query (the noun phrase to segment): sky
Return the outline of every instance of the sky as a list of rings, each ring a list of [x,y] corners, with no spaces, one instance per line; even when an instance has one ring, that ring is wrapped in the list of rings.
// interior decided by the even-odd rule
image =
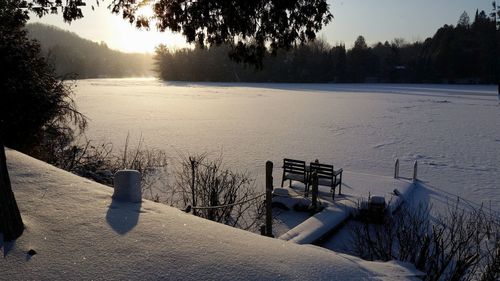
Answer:
[[[483,10],[489,13],[491,9],[491,0],[351,0],[333,1],[328,1],[334,20],[321,31],[318,35],[333,45],[339,43],[344,43],[349,49],[359,35],[363,35],[369,45],[379,42],[391,41],[395,38],[402,38],[409,42],[422,41],[431,36],[444,24],[456,24],[461,14],[465,11],[469,14],[472,22],[476,9]],[[161,33],[153,29],[149,31],[138,30],[120,17],[112,14],[106,7],[110,0],[101,1],[100,7],[96,7],[94,12],[90,7],[94,0],[89,0],[88,5],[84,11],[85,17],[70,24],[64,22],[61,14],[46,16],[40,19],[33,15],[30,22],[40,22],[53,25],[76,33],[81,37],[98,42],[105,42],[110,48],[128,52],[154,52],[155,45],[164,44],[172,48],[180,48],[188,46],[181,35],[169,32]]]

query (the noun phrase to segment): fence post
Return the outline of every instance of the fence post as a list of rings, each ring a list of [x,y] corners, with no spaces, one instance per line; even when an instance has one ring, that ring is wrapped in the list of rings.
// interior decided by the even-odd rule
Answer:
[[[394,177],[395,179],[399,178],[399,160],[397,157],[395,163]]]
[[[312,206],[313,210],[317,210],[318,186],[318,177],[316,172],[315,170],[312,174]]]
[[[418,164],[416,160],[414,163],[413,176],[412,180],[414,183],[417,179],[417,172]]]
[[[194,157],[189,157],[190,163],[191,163],[192,179],[191,185],[192,203],[192,207],[196,207],[196,203],[195,188],[195,176],[196,162]],[[193,215],[197,216],[196,215],[196,210],[197,209],[193,208]]]
[[[260,230],[261,235],[264,236],[266,235],[266,226],[265,225],[261,225]]]
[[[272,226],[272,201],[273,181],[272,172],[273,168],[273,164],[271,161],[267,161],[266,164],[266,224],[265,226],[266,236],[271,237],[273,237]]]

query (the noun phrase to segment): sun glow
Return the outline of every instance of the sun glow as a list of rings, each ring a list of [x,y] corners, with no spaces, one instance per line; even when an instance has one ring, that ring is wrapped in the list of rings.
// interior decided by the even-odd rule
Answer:
[[[153,16],[154,14],[154,13],[150,5],[146,5],[144,6],[143,6],[137,10],[137,14],[140,16],[143,16],[149,18]]]
[[[167,45],[170,48],[179,48],[188,47],[188,45],[185,41],[184,37],[178,34],[174,34],[168,31],[164,32],[157,32],[154,22],[150,22],[150,30],[140,30],[126,21],[125,21],[119,17],[114,17],[113,24],[115,30],[117,34],[112,37],[112,39],[116,44],[119,49],[129,52],[154,52],[155,47],[161,44]],[[149,7],[141,8],[139,15],[147,17],[154,12]]]
[[[184,48],[189,46],[182,35],[173,33],[168,31],[164,32],[158,32],[154,22],[150,22],[150,30],[139,30],[134,25],[123,19],[121,15],[114,15],[103,5],[92,10],[90,6],[83,9],[84,18],[73,22],[70,24],[63,22],[62,15],[48,15],[40,19],[36,16],[32,16],[30,22],[39,22],[57,26],[66,30],[77,33],[81,37],[98,42],[105,42],[110,48],[126,52],[144,52],[153,53],[157,45],[163,44],[170,48]],[[144,6],[139,9],[138,14],[147,17],[151,17],[153,12],[150,6]]]

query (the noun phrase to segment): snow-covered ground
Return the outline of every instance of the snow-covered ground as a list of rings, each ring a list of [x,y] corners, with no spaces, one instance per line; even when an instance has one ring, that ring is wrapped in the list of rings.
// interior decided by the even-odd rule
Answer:
[[[419,160],[419,177],[423,182],[421,198],[438,202],[454,200],[457,194],[475,207],[482,203],[496,211],[500,211],[500,108],[495,86],[431,85],[393,85],[375,84],[371,85],[317,84],[240,84],[163,82],[153,79],[99,79],[78,81],[76,101],[79,107],[90,119],[89,138],[110,141],[117,147],[123,144],[128,133],[136,140],[142,135],[147,145],[166,150],[174,160],[179,153],[223,152],[227,163],[235,169],[250,171],[262,184],[265,161],[270,160],[275,163],[274,179],[277,184],[281,181],[281,167],[283,157],[330,163],[345,170],[371,174],[392,176],[395,157],[401,160],[401,176],[411,177],[413,161]]]
[[[348,255],[340,254],[312,245],[302,245],[265,237],[202,219],[168,206],[145,200],[141,203],[128,203],[111,200],[112,189],[66,172],[15,151],[7,151],[8,166],[14,191],[26,226],[24,234],[14,242],[0,245],[4,257],[0,263],[0,280],[7,280],[411,280],[417,273],[412,266],[393,262],[384,263],[364,261]],[[36,251],[36,255],[27,255],[30,250]]]

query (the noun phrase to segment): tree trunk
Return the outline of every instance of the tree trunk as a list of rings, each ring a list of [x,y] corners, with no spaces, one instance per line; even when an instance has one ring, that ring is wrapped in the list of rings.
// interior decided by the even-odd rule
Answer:
[[[18,206],[11,188],[10,180],[7,168],[5,149],[3,143],[0,139],[0,232],[3,233],[3,237],[4,241],[8,241],[16,239],[23,233],[24,227]]]

